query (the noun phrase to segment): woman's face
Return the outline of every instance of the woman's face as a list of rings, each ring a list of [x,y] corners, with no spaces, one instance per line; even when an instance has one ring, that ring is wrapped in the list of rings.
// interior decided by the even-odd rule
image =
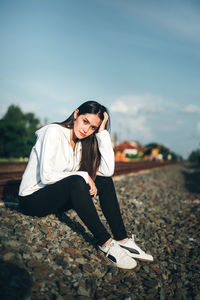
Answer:
[[[94,133],[94,132],[100,125],[102,121],[97,114],[93,114],[89,113],[81,115],[78,116],[78,111],[77,109],[74,113],[74,118],[75,118],[73,131],[74,135],[75,138],[82,139],[87,137]]]

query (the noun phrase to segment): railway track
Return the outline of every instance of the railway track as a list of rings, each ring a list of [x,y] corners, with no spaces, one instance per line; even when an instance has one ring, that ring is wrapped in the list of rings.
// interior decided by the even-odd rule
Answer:
[[[114,176],[126,174],[133,173],[131,172],[135,173],[143,170],[147,170],[155,168],[163,167],[165,166],[174,164],[174,162],[164,161],[165,162],[155,161],[139,161],[137,162],[116,162]]]
[[[17,196],[19,187],[21,180],[22,175],[26,166],[26,163],[0,163],[0,199],[3,199],[11,197],[12,198]],[[114,176],[116,176],[126,174],[139,172],[139,171],[162,167],[174,164],[173,162],[167,162],[169,161],[164,162],[154,161],[142,161],[138,162],[116,162]]]

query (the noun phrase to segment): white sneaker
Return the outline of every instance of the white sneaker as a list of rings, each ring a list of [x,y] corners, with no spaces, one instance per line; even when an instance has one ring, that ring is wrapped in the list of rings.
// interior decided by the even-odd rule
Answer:
[[[127,241],[123,242],[121,242],[117,241],[120,246],[130,257],[135,258],[136,258],[147,261],[153,261],[153,257],[149,254],[147,254],[142,250],[137,245],[134,240],[134,236],[133,234],[131,239],[130,237]]]
[[[99,249],[107,255],[105,256],[109,258],[108,259],[118,267],[120,268],[127,269],[132,269],[136,267],[137,265],[136,261],[124,252],[124,251],[115,240],[112,240],[111,242],[107,244],[103,247],[99,246]]]

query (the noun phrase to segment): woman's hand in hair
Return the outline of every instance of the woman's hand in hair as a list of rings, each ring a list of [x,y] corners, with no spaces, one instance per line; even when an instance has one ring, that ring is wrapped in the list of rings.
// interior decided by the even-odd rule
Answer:
[[[109,117],[107,113],[105,111],[104,114],[104,118],[99,128],[98,132],[100,132],[104,130],[105,130],[107,122]]]
[[[88,176],[88,184],[90,188],[89,192],[91,196],[92,196],[96,197],[97,195],[97,190],[96,186],[94,182],[90,176]]]

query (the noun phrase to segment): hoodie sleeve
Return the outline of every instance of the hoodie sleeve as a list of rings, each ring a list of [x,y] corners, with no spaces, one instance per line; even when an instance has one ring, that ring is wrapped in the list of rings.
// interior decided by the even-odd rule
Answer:
[[[40,162],[40,178],[42,183],[46,185],[47,184],[52,184],[66,177],[73,175],[78,175],[83,177],[86,182],[87,184],[88,182],[88,173],[83,171],[77,171],[67,172],[62,170],[63,166],[61,166],[59,159],[63,154],[64,149],[63,149],[61,141],[62,141],[62,136],[61,132],[58,127],[54,126],[52,126],[47,129],[42,138],[40,145],[41,148],[39,152],[40,154],[39,160]],[[68,150],[69,152],[69,149],[65,149],[66,151]]]
[[[96,134],[96,136],[100,153],[101,153],[101,159],[100,166],[98,171],[98,175],[106,176],[109,177],[113,175],[114,173],[114,153],[111,141],[110,135],[107,130],[104,130]]]

